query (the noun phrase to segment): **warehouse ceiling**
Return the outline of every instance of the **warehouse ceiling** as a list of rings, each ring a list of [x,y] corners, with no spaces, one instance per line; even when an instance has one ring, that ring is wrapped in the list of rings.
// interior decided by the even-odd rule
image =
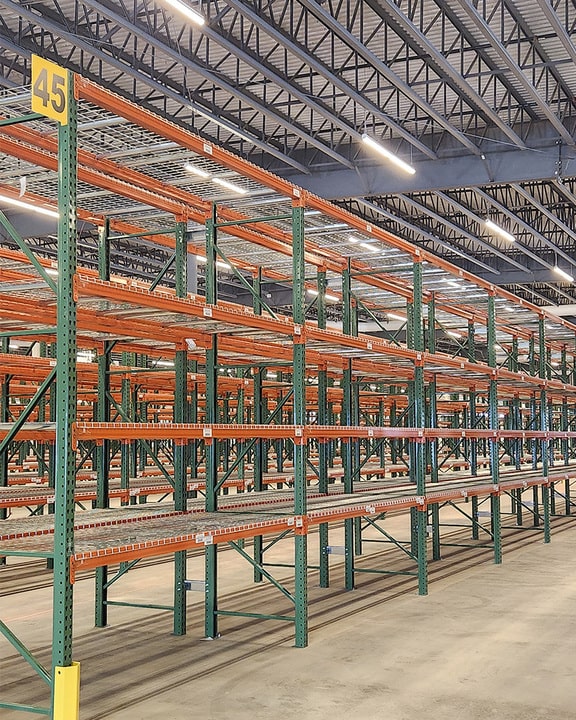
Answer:
[[[80,2],[41,0],[15,2],[0,0],[0,85],[9,89],[28,84],[31,54],[39,54],[82,74],[271,171],[343,206],[366,219],[535,304],[570,306],[576,303],[574,284],[554,271],[555,265],[576,276],[576,150],[574,140],[576,121],[576,9],[573,0],[415,0],[392,2],[381,0],[235,0],[189,3],[206,21],[202,28],[191,23],[166,0]],[[416,172],[409,175],[375,153],[361,140],[365,134],[411,165]],[[488,219],[515,237],[506,239],[485,225]],[[101,132],[111,131],[109,121],[102,121]],[[2,175],[14,177],[15,168],[8,168]]]

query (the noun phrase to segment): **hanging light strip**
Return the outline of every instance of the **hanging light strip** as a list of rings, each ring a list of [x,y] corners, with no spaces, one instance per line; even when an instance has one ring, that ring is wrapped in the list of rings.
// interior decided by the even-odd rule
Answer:
[[[371,137],[365,133],[362,136],[362,141],[369,147],[387,159],[405,172],[412,175],[416,172],[414,168],[387,149]]]
[[[574,282],[574,277],[567,272],[565,271],[557,265],[553,265],[553,271],[567,282],[572,283]]]
[[[57,219],[60,216],[57,210],[47,208],[10,197],[11,196],[0,195],[0,203],[4,203],[22,209],[40,214]]]
[[[164,0],[165,3],[194,23],[200,26],[205,25],[205,18],[199,13],[180,0]]]
[[[500,236],[504,239],[510,242],[515,242],[516,240],[515,236],[505,230],[491,220],[486,218],[485,223],[486,227],[494,233]]]

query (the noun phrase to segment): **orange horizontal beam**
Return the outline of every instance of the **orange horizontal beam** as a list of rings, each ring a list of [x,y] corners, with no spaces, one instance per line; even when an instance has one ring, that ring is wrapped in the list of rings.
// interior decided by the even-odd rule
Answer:
[[[150,557],[155,557],[214,544],[252,537],[259,535],[284,532],[294,527],[294,517],[286,517],[272,520],[253,521],[248,524],[225,528],[217,528],[182,536],[170,537],[140,542],[81,553],[75,553],[70,557],[71,583],[75,583],[75,575],[79,570],[90,569],[120,562]]]

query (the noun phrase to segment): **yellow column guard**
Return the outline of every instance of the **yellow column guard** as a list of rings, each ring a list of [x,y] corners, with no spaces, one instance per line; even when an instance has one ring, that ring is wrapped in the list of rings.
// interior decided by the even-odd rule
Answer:
[[[74,661],[69,667],[55,667],[53,720],[79,720],[80,671],[80,663]]]

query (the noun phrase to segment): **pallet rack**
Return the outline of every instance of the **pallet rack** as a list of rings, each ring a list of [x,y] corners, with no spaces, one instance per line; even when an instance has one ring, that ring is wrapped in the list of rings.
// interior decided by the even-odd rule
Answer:
[[[69,76],[68,117],[57,136],[24,127],[20,120],[43,124],[37,117],[13,117],[1,127],[4,152],[52,171],[59,169],[58,263],[33,257],[5,216],[0,221],[21,252],[2,250],[0,276],[12,293],[0,311],[4,337],[32,338],[43,344],[44,359],[2,356],[1,486],[9,486],[9,453],[25,444],[55,490],[4,489],[4,516],[9,505],[33,507],[33,517],[1,523],[1,555],[48,558],[54,565],[53,668],[44,669],[2,621],[0,630],[51,689],[51,707],[34,708],[3,701],[0,706],[59,717],[75,709],[61,705],[79,676],[72,658],[72,600],[75,572],[85,566],[96,570],[96,626],[108,623],[109,589],[139,558],[173,554],[175,571],[173,613],[175,634],[186,633],[186,550],[197,546],[205,549],[205,635],[218,637],[220,617],[237,613],[218,607],[218,546],[225,542],[254,567],[255,581],[270,580],[294,606],[293,615],[246,612],[245,616],[292,621],[298,648],[307,645],[308,533],[318,528],[320,585],[329,586],[330,523],[344,522],[345,588],[352,590],[358,574],[353,558],[362,551],[363,527],[379,528],[392,543],[401,544],[381,527],[386,513],[402,509],[411,512],[411,543],[404,551],[414,562],[419,594],[426,594],[428,561],[441,559],[440,509],[468,498],[472,541],[483,531],[489,536],[495,563],[502,562],[501,497],[509,497],[517,524],[527,508],[548,543],[558,495],[564,499],[564,513],[571,513],[576,401],[574,327],[525,302],[502,312],[497,301],[515,303],[513,296],[262,170],[80,78]],[[120,116],[148,137],[161,137],[205,162],[240,173],[252,187],[269,189],[285,200],[270,214],[251,216],[97,155],[92,148],[76,150],[77,100],[92,113]],[[358,256],[340,254],[341,242],[309,242],[305,212],[312,210],[369,240],[401,251],[411,265],[408,279],[380,270]],[[147,227],[97,216],[93,209],[77,209],[76,179],[172,214],[170,225]],[[117,238],[138,237],[173,248],[173,256],[152,283],[111,276],[109,244]],[[266,565],[264,535],[293,540],[293,587],[282,586]],[[76,267],[76,217],[99,225],[99,272]],[[459,305],[434,287],[426,266],[477,286],[480,299],[473,305]],[[218,300],[219,262],[235,273],[252,298],[251,307]],[[266,301],[265,282],[282,283],[291,290],[290,314],[276,312]],[[205,296],[188,292],[188,255],[205,258]],[[109,509],[111,498],[126,504],[137,500],[139,486],[143,495],[169,491],[173,504]],[[342,329],[329,327],[329,282],[341,278]],[[150,461],[168,485],[130,482]],[[87,465],[97,484],[89,490],[76,481],[77,465]],[[451,464],[468,474],[441,483],[440,471]],[[92,363],[77,365],[77,347],[98,351]],[[264,248],[269,268],[252,261],[248,247]],[[361,333],[360,314],[376,323],[379,335]],[[202,224],[206,244],[200,249],[188,223]],[[76,502],[91,500],[96,509],[74,514]],[[189,499],[201,489],[205,494],[203,513]],[[480,521],[483,501],[490,505],[488,528]],[[401,327],[391,331],[389,313],[401,316]],[[437,339],[447,340],[452,352],[437,352]],[[389,465],[393,482],[362,480],[385,475]],[[160,375],[156,361],[165,358],[172,366]],[[111,465],[113,456],[120,456],[117,483]],[[173,289],[162,284],[169,270],[175,279]],[[244,492],[224,497],[227,483]],[[53,508],[53,515],[39,515],[39,506]],[[291,484],[289,493],[267,487]],[[57,283],[45,270],[59,270]],[[252,538],[252,555],[242,544]],[[36,282],[33,298],[24,293]],[[124,563],[109,576],[109,566]],[[500,470],[505,460],[513,473]],[[275,461],[277,475],[267,474]]]

